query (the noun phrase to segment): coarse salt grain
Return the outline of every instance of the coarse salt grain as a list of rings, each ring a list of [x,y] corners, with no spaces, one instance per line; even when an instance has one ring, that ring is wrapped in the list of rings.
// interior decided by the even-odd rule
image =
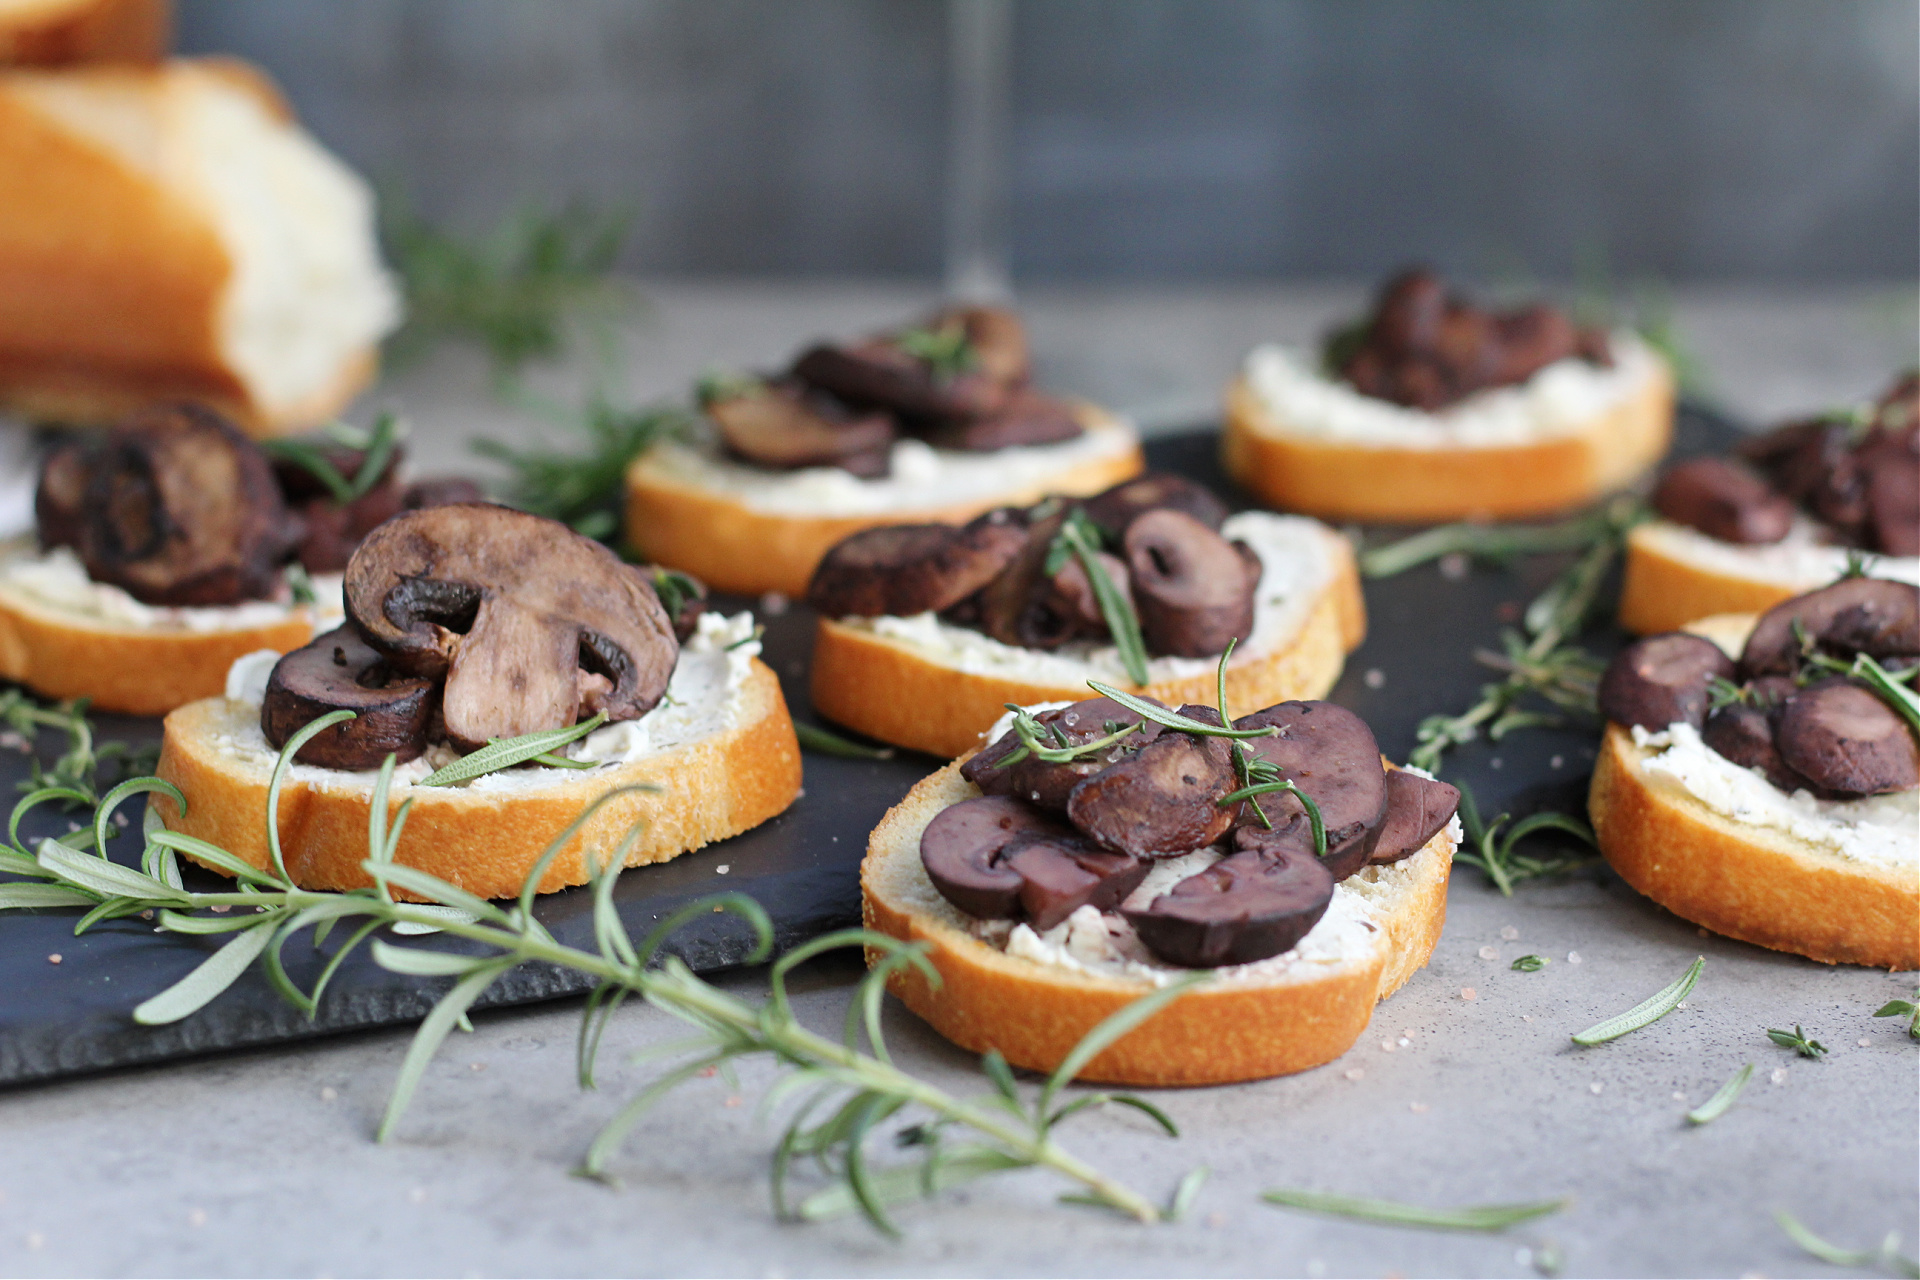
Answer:
[[[1556,754],[1550,758],[1550,768],[1557,770],[1563,767],[1564,763],[1564,756]]]
[[[1674,1091],[1671,1096],[1674,1101],[1684,1103],[1687,1099],[1685,1093],[1678,1091]]]
[[[60,953],[50,953],[47,958],[49,963],[56,965],[62,963],[63,957]]]
[[[1381,1050],[1385,1052],[1391,1052],[1395,1051],[1396,1045],[1390,1040],[1382,1040],[1380,1043]]]
[[[1784,1084],[1788,1077],[1788,1072],[1786,1068],[1775,1068],[1771,1073],[1770,1077],[1771,1083],[1777,1085]]]
[[[187,1218],[188,1225],[196,1228],[204,1226],[207,1220],[207,1213],[202,1209],[196,1208],[189,1211]]]
[[[1510,941],[1517,940],[1519,933],[1517,927],[1510,925],[1503,927],[1500,931],[1500,937],[1504,940]]]
[[[45,1245],[45,1238],[43,1234],[37,1231],[32,1231],[27,1233],[25,1240],[28,1250],[40,1250]]]
[[[1461,553],[1455,552],[1442,556],[1438,562],[1439,571],[1443,577],[1451,581],[1463,580],[1470,572],[1470,563],[1467,556]]]
[[[1472,987],[1463,987],[1460,991],[1460,996],[1463,1000],[1470,1001],[1477,1000],[1477,990]]]
[[[1858,1047],[1870,1047],[1872,1042],[1869,1038],[1863,1037],[1857,1041]]]
[[[1499,958],[1499,949],[1491,944],[1480,948],[1478,954],[1481,959],[1489,961],[1493,961]]]
[[[721,875],[727,875],[730,871],[730,864],[718,864],[715,869],[716,874]]]
[[[738,1095],[730,1095],[724,1101],[724,1106],[728,1108],[736,1108],[742,1105],[743,1101],[742,1097]]]
[[[330,1102],[335,1101],[338,1097],[338,1092],[334,1087],[326,1086],[320,1090],[320,1097],[323,1102]]]
[[[1355,1067],[1347,1070],[1343,1073],[1345,1078],[1350,1081],[1357,1081],[1363,1078],[1365,1071],[1361,1068]]]
[[[1409,1038],[1403,1035],[1397,1042],[1399,1046],[1404,1047],[1408,1046],[1411,1042]]]
[[[424,1203],[427,1197],[427,1192],[425,1188],[416,1186],[410,1189],[408,1193],[408,1199],[415,1204],[419,1204]]]
[[[1577,951],[1569,951],[1567,958],[1568,964],[1577,965],[1582,963],[1582,958]]]
[[[1384,686],[1386,679],[1384,672],[1376,668],[1366,670],[1363,676],[1363,682],[1369,689],[1378,689]]]
[[[1409,1107],[1410,1111],[1416,1113],[1425,1113],[1430,1109],[1429,1104],[1422,1102],[1410,1102]]]
[[[1595,1095],[1601,1094],[1604,1087],[1602,1083],[1596,1081],[1589,1085],[1590,1092]]]

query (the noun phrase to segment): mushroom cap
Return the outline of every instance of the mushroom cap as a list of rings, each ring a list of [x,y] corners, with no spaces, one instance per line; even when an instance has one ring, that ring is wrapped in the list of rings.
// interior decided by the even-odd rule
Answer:
[[[845,460],[887,450],[897,433],[891,417],[879,411],[856,415],[821,392],[813,391],[791,378],[753,383],[738,391],[708,400],[704,407],[729,451],[751,463],[768,468],[787,469],[841,464]]]
[[[1128,525],[1123,539],[1133,596],[1146,646],[1153,654],[1204,658],[1222,653],[1231,640],[1245,641],[1251,634],[1255,615],[1254,596],[1257,583],[1238,549],[1205,523],[1181,510],[1158,508],[1138,514]]]
[[[1001,857],[1009,844],[1034,832],[1064,835],[1071,834],[1063,824],[1010,797],[984,796],[959,802],[940,811],[923,831],[920,842],[921,862],[935,888],[958,909],[977,918],[1012,918],[1021,915],[1020,892],[1023,878]]]
[[[1775,743],[1784,764],[1810,781],[1831,791],[1857,795],[1904,791],[1920,785],[1920,746],[1904,720],[1874,693],[1840,678],[1811,685],[1784,703],[1775,732]]]
[[[490,504],[455,504],[401,513],[372,532],[355,552],[346,570],[345,601],[348,618],[369,644],[408,674],[446,677],[442,703],[448,738],[461,746],[476,747],[492,739],[564,727],[598,711],[617,721],[641,717],[662,698],[679,654],[672,625],[647,578],[603,546],[556,521]]]
[[[1821,648],[1845,654],[1864,653],[1880,658],[1920,653],[1920,586],[1884,579],[1855,576],[1780,603],[1762,615],[1749,636],[1740,659],[1745,675],[1790,674],[1798,667],[1800,650],[1794,623]]]
[[[824,616],[905,616],[944,609],[962,600],[994,579],[1028,542],[1024,520],[1011,509],[995,509],[962,526],[938,524],[878,526],[856,532],[830,548],[812,574],[806,602]]]
[[[414,759],[425,749],[430,719],[437,702],[437,687],[431,679],[396,677],[381,654],[366,644],[351,627],[341,626],[282,656],[272,671],[261,706],[261,728],[269,744],[279,749],[306,724],[334,710],[352,710],[357,718],[327,728],[305,743],[295,758],[301,762],[335,769],[358,770],[378,767],[389,752],[401,763]]]
[[[1665,471],[1651,501],[1663,517],[1723,541],[1747,545],[1776,544],[1789,533],[1795,517],[1794,505],[1745,464],[1730,458],[1702,457],[1678,464]]]
[[[1374,849],[1388,809],[1387,779],[1375,736],[1364,719],[1329,701],[1295,701],[1281,703],[1235,720],[1236,729],[1279,727],[1279,735],[1243,740],[1243,748],[1269,762],[1313,800],[1320,810],[1327,843],[1326,859],[1337,881],[1364,866]],[[1313,852],[1311,824],[1302,805],[1290,794],[1270,793],[1257,798],[1273,827],[1270,832],[1247,812],[1235,841],[1264,851],[1283,846]]]
[[[1709,705],[1709,687],[1712,677],[1734,678],[1734,664],[1714,642],[1689,633],[1673,632],[1646,637],[1628,646],[1613,658],[1600,679],[1596,694],[1598,710],[1609,721],[1659,731],[1676,722],[1690,723],[1697,729],[1704,725]]]

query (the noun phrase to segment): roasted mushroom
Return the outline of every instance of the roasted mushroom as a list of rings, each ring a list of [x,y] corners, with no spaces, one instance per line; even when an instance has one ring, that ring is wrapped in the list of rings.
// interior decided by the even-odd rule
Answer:
[[[1246,641],[1253,629],[1255,584],[1239,551],[1218,533],[1186,512],[1162,508],[1140,514],[1127,525],[1124,542],[1134,601],[1147,647],[1155,654],[1208,658],[1222,653],[1230,640]]]
[[[1021,877],[1020,905],[1032,929],[1043,931],[1055,927],[1081,907],[1090,905],[1103,912],[1117,906],[1145,877],[1152,864],[1143,859],[1102,849],[1077,834],[1032,832],[1009,843],[1003,856],[1007,865]]]
[[[1859,795],[1904,791],[1920,785],[1920,745],[1904,720],[1874,693],[1844,680],[1828,680],[1802,690],[1782,706],[1774,740],[1784,764],[1816,785],[1834,792]]]
[[[68,438],[53,446],[44,457],[35,494],[35,512],[39,544],[45,550],[61,546],[79,547],[86,525],[86,493],[90,472],[91,452],[84,442]]]
[[[1453,785],[1403,770],[1393,770],[1386,773],[1387,809],[1369,860],[1377,864],[1397,862],[1417,852],[1445,827],[1457,811],[1461,793]]]
[[[939,811],[921,834],[920,848],[923,866],[936,889],[959,910],[977,918],[1012,918],[1021,915],[1021,875],[1006,863],[1003,855],[1009,843],[1033,833],[1072,837],[1070,830],[1024,803],[998,795],[965,800]]]
[[[1004,406],[1014,388],[984,373],[962,325],[946,324],[938,328],[909,330],[848,345],[819,344],[802,354],[793,364],[791,374],[854,405],[886,408],[912,421],[941,425],[991,416]]]
[[[289,518],[271,467],[259,448],[219,415],[198,406],[183,404],[148,409],[111,432],[90,464],[80,551],[91,579],[121,587],[146,604],[181,606],[227,605],[271,596],[280,584],[279,567],[289,546]]]
[[[1012,646],[1042,650],[1056,648],[1081,634],[1083,622],[1077,607],[1054,592],[1045,567],[1067,514],[1059,509],[1028,524],[1023,544],[1002,570],[981,589],[976,599],[978,628],[992,638]]]
[[[727,451],[757,466],[780,469],[844,465],[850,460],[870,471],[861,460],[878,453],[882,459],[897,434],[892,418],[884,412],[855,413],[829,395],[789,378],[731,384],[725,392],[704,399],[703,408],[716,425]]]
[[[1883,579],[1856,576],[1780,603],[1762,615],[1748,638],[1740,662],[1745,675],[1792,674],[1800,664],[1802,635],[1823,651],[1848,656],[1862,652],[1879,659],[1920,653],[1920,586]]]
[[[1075,438],[1083,433],[1084,427],[1071,405],[1064,401],[1029,390],[1022,389],[1012,393],[1000,407],[988,415],[951,423],[927,433],[928,442],[936,447],[959,451],[992,451],[1015,446],[1031,446],[1057,443]]]
[[[1288,701],[1235,720],[1239,729],[1278,727],[1279,735],[1242,740],[1245,750],[1275,766],[1283,778],[1294,783],[1318,806],[1326,836],[1326,859],[1337,881],[1364,866],[1373,853],[1387,810],[1387,781],[1376,739],[1366,721],[1342,707],[1324,701]],[[1265,850],[1284,847],[1314,852],[1311,822],[1303,806],[1290,794],[1272,793],[1256,797],[1272,828],[1261,825],[1248,808],[1234,834],[1237,846]]]
[[[1783,539],[1794,524],[1794,505],[1746,466],[1731,459],[1706,457],[1672,466],[1662,477],[1653,497],[1653,506],[1665,519],[1688,526],[1721,541],[1750,545],[1771,544]]]
[[[1169,509],[1185,512],[1217,532],[1228,514],[1225,504],[1205,486],[1175,473],[1154,472],[1121,482],[1085,501],[1081,508],[1085,515],[1111,539],[1119,541],[1136,517],[1150,510]]]
[[[1028,756],[1008,765],[1003,761],[1023,745],[1017,735],[1009,732],[962,765],[962,776],[989,795],[1009,795],[1042,809],[1065,812],[1072,791],[1079,782],[1119,762],[1159,736],[1163,728],[1104,697],[1096,697],[1041,713],[1034,717],[1059,746],[1082,746],[1133,724],[1141,727],[1091,758],[1067,762],[1049,762]]]
[[[806,602],[825,617],[903,615],[942,610],[972,594],[999,574],[1027,542],[1027,533],[1020,513],[1002,508],[984,515],[963,526],[933,524],[880,526],[855,533],[832,547],[813,572]]]
[[[374,531],[355,552],[346,574],[345,601],[349,621],[402,672],[430,677],[446,673],[442,707],[447,736],[458,746],[474,749],[492,739],[569,726],[582,716],[604,711],[612,721],[638,718],[663,696],[679,653],[670,621],[648,581],[603,546],[552,520],[485,504],[456,504],[400,514]]]
[[[1236,779],[1225,739],[1166,731],[1125,758],[1076,784],[1068,796],[1067,813],[1072,824],[1107,849],[1144,857],[1183,853],[1213,842],[1232,826],[1232,812],[1217,802],[1235,788]],[[1210,709],[1182,707],[1179,714],[1196,717]]]
[[[1142,942],[1159,959],[1185,968],[1210,968],[1255,962],[1290,950],[1312,929],[1331,903],[1335,882],[1330,872],[1309,852],[1282,850],[1237,853],[1180,882],[1143,909],[1122,911]]]
[[[431,715],[437,703],[438,686],[432,679],[404,677],[393,671],[386,659],[347,627],[340,627],[283,656],[273,668],[261,707],[261,728],[268,742],[277,749],[308,723],[334,710],[352,710],[357,718],[324,729],[303,745],[295,757],[298,762],[345,770],[376,769],[390,752],[400,764],[418,757],[426,747]]]
[[[1713,642],[1688,633],[1675,632],[1646,637],[1628,646],[1611,660],[1596,689],[1598,709],[1608,721],[1658,731],[1681,721],[1701,729],[1707,717],[1710,681],[1715,677],[1731,680],[1735,673],[1733,661]]]
[[[1733,703],[1714,711],[1708,716],[1702,734],[1704,744],[1727,760],[1743,768],[1758,769],[1770,784],[1789,793],[1801,788],[1814,789],[1812,783],[1784,762],[1775,744],[1775,716],[1762,707]]]

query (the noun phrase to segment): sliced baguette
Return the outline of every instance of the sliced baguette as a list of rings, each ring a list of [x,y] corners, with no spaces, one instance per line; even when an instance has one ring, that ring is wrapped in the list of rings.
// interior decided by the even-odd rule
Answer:
[[[739,692],[740,708],[731,729],[618,767],[565,775],[552,785],[533,790],[395,787],[389,798],[390,821],[404,800],[413,801],[395,854],[397,862],[422,869],[486,899],[517,895],[539,854],[595,799],[620,787],[646,783],[657,790],[624,795],[601,806],[562,850],[538,885],[544,893],[589,880],[588,850],[598,859],[611,855],[638,822],[641,834],[624,861],[629,866],[658,863],[752,828],[785,810],[799,794],[801,767],[797,743],[777,678],[757,659]],[[180,788],[188,803],[184,814],[162,793],[152,799],[166,827],[211,842],[259,868],[270,865],[263,818],[271,768],[222,750],[222,741],[258,721],[256,704],[214,697],[182,707],[167,716],[157,774]],[[313,779],[309,769],[296,768],[280,792],[279,831],[288,871],[299,886],[338,891],[371,884],[364,870],[373,785],[370,774],[341,773],[330,779]]]
[[[1590,815],[1603,855],[1629,885],[1679,916],[1726,936],[1829,963],[1850,963],[1904,970],[1920,969],[1920,867],[1897,868],[1860,862],[1818,849],[1781,831],[1734,821],[1677,789],[1660,786],[1642,766],[1657,751],[1636,747],[1628,730],[1614,723],[1607,728],[1589,794]]]
[[[164,55],[169,35],[170,7],[167,0],[0,0],[0,66],[57,66],[91,62],[154,62]]]
[[[965,670],[951,657],[825,617],[818,621],[811,673],[811,696],[816,710],[833,721],[879,740],[949,758],[974,749],[1010,703],[1026,705],[1092,697],[1085,681],[1043,682]],[[1265,651],[1239,650],[1227,669],[1227,700],[1233,714],[1242,714],[1286,700],[1319,698],[1337,683],[1346,656],[1365,636],[1366,614],[1353,553],[1345,537],[1326,530],[1331,568],[1298,629]],[[1175,706],[1190,702],[1214,703],[1217,677],[1210,671],[1138,687],[1119,680],[1118,685]]]
[[[1417,854],[1393,865],[1368,867],[1343,884],[1342,891],[1362,892],[1370,908],[1375,944],[1332,965],[1300,965],[1258,979],[1229,977],[1184,995],[1092,1059],[1081,1078],[1135,1086],[1222,1084],[1300,1071],[1338,1058],[1359,1038],[1377,1002],[1390,995],[1426,964],[1444,921],[1453,842],[1444,830]],[[890,975],[889,988],[947,1039],[974,1053],[996,1048],[1012,1065],[1039,1071],[1054,1070],[1078,1041],[1104,1018],[1155,988],[1145,982],[1070,971],[1008,954],[966,932],[967,919],[941,897],[926,876],[919,854],[920,833],[941,809],[981,793],[960,776],[958,760],[920,782],[875,828],[861,870],[863,920],[867,927],[904,941],[923,943],[941,981],[936,987],[910,965]]]
[[[162,397],[209,403],[258,436],[309,425],[332,417],[372,377],[377,341],[397,318],[398,304],[374,247],[372,192],[298,127],[271,82],[246,64],[210,58],[145,67],[96,65],[55,72],[0,72],[0,277],[0,405],[26,416],[81,423],[107,423]]]
[[[1266,505],[1335,520],[1417,522],[1480,518],[1503,519],[1545,515],[1580,506],[1630,483],[1667,453],[1673,425],[1674,383],[1662,363],[1639,390],[1579,430],[1522,444],[1486,446],[1400,447],[1332,440],[1290,429],[1253,390],[1243,375],[1228,387],[1221,455],[1226,473]]]
[[[674,474],[647,454],[635,460],[626,475],[625,532],[630,548],[641,558],[690,573],[720,591],[751,595],[771,591],[798,598],[804,594],[814,569],[829,548],[854,532],[879,525],[921,523],[962,523],[995,507],[1028,505],[1051,493],[1079,496],[1095,494],[1144,470],[1144,454],[1135,446],[1068,464],[1043,479],[963,502],[943,501],[935,490],[922,500],[886,510],[841,515],[801,514],[761,510],[739,495],[700,486]],[[1087,431],[1132,433],[1130,427],[1084,403],[1080,408]]]

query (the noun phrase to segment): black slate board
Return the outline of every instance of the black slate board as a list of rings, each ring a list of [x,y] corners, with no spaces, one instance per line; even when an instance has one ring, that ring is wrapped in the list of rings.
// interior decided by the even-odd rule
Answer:
[[[387,973],[361,949],[337,973],[312,1021],[282,1001],[256,969],[195,1016],[168,1027],[134,1025],[128,1011],[193,968],[219,942],[158,933],[139,919],[111,921],[75,938],[76,910],[0,915],[0,1085],[418,1020],[446,983]],[[788,812],[753,831],[663,865],[627,871],[614,890],[623,919],[636,937],[688,901],[725,889],[748,893],[770,912],[780,948],[859,921],[857,870],[867,834],[886,810],[940,761],[905,751],[892,760],[868,761],[807,754],[804,795]],[[1474,650],[1496,646],[1499,631],[1565,561],[1539,556],[1505,572],[1476,569],[1463,580],[1447,580],[1432,564],[1366,587],[1370,631],[1330,697],[1368,719],[1386,753],[1404,759],[1423,715],[1467,706],[1489,674],[1471,660]],[[1500,744],[1474,743],[1450,756],[1446,776],[1468,781],[1488,813],[1581,807],[1596,743],[1592,729],[1533,730]],[[799,606],[766,619],[765,657],[779,675],[796,718],[812,718],[804,681],[812,640],[812,615]],[[751,945],[747,930],[730,916],[714,915],[683,930],[669,948],[701,972],[738,965]],[[525,965],[501,978],[477,1007],[524,1003],[581,993],[589,985],[578,976],[546,965]],[[1229,490],[1215,459],[1215,431],[1209,429],[1155,440],[1148,448],[1150,463]],[[591,908],[584,889],[543,897],[537,913],[560,942],[591,948]],[[1738,433],[1731,425],[1698,411],[1684,410],[1676,453],[1722,450]],[[157,742],[158,721],[104,716],[95,719],[100,740]],[[294,980],[310,987],[326,957],[297,942],[286,953]],[[29,772],[26,756],[0,751],[0,796]],[[65,821],[43,808],[26,825],[33,840],[64,830]],[[40,753],[49,763],[62,745],[49,733]],[[1594,647],[1608,652],[1620,637],[1603,635]]]

